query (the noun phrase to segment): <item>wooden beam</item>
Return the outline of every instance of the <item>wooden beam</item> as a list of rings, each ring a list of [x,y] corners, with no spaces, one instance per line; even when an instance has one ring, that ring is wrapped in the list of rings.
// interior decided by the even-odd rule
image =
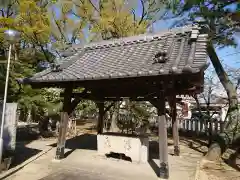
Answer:
[[[113,91],[112,91],[108,89],[103,89],[101,93],[101,96],[106,97],[112,97],[116,96],[123,97],[132,97],[130,98],[139,97],[150,98],[158,96],[160,90],[164,90],[165,92],[165,96],[170,96],[174,93],[178,95],[190,94],[199,93],[202,91],[202,87],[198,87],[194,86],[186,87],[180,85],[173,88],[167,88],[161,89],[157,87],[146,87],[148,86],[143,87],[139,87],[132,89],[129,87],[125,87],[128,91],[117,90]],[[94,95],[94,90],[93,93]],[[97,92],[99,92],[98,90]],[[96,95],[97,97],[97,94]]]
[[[147,98],[154,93],[158,92],[164,89],[166,96],[170,96],[172,93],[172,85],[178,91],[177,94],[180,95],[188,94],[188,95],[201,93],[204,88],[200,87],[201,83],[200,80],[203,79],[203,75],[200,73],[195,74],[187,74],[173,75],[150,77],[137,77],[133,78],[111,79],[103,79],[83,81],[79,82],[75,81],[62,81],[53,83],[53,86],[60,87],[67,87],[71,85],[75,88],[82,87],[89,90],[96,98],[100,96],[105,97],[123,97],[132,98],[141,96]],[[33,86],[41,87],[41,83],[37,83]],[[197,83],[196,89],[190,88],[195,86]],[[47,83],[52,83],[50,82],[44,82]],[[114,89],[114,91],[111,90]],[[83,98],[86,99],[88,98]]]
[[[144,96],[132,97],[124,97],[123,95],[119,96],[111,96],[113,97],[107,96],[103,98],[101,96],[101,98],[96,94],[90,94],[90,93],[86,95],[83,96],[82,93],[73,93],[72,96],[72,98],[76,98],[77,97],[83,99],[95,101],[122,101],[127,98],[129,98],[129,100],[134,101],[149,101],[158,99],[158,97],[156,96],[150,96],[142,97]],[[183,99],[181,98],[177,98],[177,101],[179,102]],[[61,96],[63,96],[62,93]]]
[[[70,87],[66,89],[65,88],[64,94],[63,111],[62,109],[60,123],[59,134],[57,144],[56,154],[55,158],[57,159],[61,159],[64,158],[64,152],[66,139],[67,127],[69,118],[68,115],[70,114],[71,110],[71,98],[72,88]]]
[[[159,140],[159,158],[160,162],[159,175],[160,178],[168,179],[169,178],[169,174],[168,157],[168,149],[167,132],[166,113],[165,102],[165,98],[163,93],[161,93],[161,95],[158,100],[155,100],[149,101],[157,108],[158,112],[158,122]]]
[[[119,78],[112,78],[100,79],[82,80],[78,81],[75,79],[67,81],[60,80],[56,81],[44,81],[40,82],[38,81],[34,82],[34,81],[31,82],[26,80],[25,84],[31,84],[33,88],[52,87],[58,87],[63,88],[68,87],[69,84],[72,84],[74,88],[80,87],[93,88],[102,88],[110,86],[108,85],[121,87],[123,86],[127,87],[132,84],[138,85],[140,84],[143,85],[144,83],[146,88],[148,83],[149,86],[151,82],[152,83],[156,83],[163,82],[167,85],[171,79],[175,79],[177,81],[187,80],[187,79],[192,83],[194,84],[200,80],[203,79],[203,74],[201,71],[200,73],[196,73],[192,74],[193,73],[175,74],[164,75],[154,76],[141,76],[137,77]]]
[[[101,91],[98,89],[92,89],[91,91],[93,96],[94,95],[96,97],[123,97],[132,98],[139,97],[143,97],[147,99],[158,96],[160,90],[164,90],[166,92],[165,95],[166,96],[170,96],[174,93],[176,93],[178,95],[190,94],[194,94],[202,92],[202,87],[195,87],[195,86],[184,88],[183,86],[181,87],[176,87],[177,91],[176,91],[172,89],[160,89],[156,87],[154,89],[153,87],[141,86],[142,87],[137,87],[133,88],[129,87],[120,87],[105,89],[101,89]],[[121,90],[121,88],[123,88],[126,90]],[[117,89],[113,91],[111,89]]]

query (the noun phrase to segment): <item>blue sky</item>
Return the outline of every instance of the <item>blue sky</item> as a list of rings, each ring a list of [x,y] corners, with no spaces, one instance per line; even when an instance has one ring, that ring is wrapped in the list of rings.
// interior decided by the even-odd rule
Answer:
[[[231,67],[240,68],[240,33],[234,36],[237,43],[238,44],[237,47],[229,46],[219,49],[216,50],[219,58],[221,59],[223,63]],[[172,26],[172,24],[177,20],[175,19],[168,19],[166,20],[160,20],[155,23],[154,24],[153,28],[155,32],[167,29]],[[233,4],[227,7],[227,9],[231,11],[232,11],[236,10],[237,6],[236,4]],[[137,10],[140,16],[141,14],[141,4],[139,4]]]
[[[223,62],[223,63],[228,65],[229,66],[233,67],[240,68],[240,40],[239,36],[236,35],[236,41],[239,45],[237,47],[229,46],[219,49],[217,49],[217,53],[219,57]],[[166,20],[164,21],[163,20],[156,22],[154,25],[154,30],[155,32],[160,31],[166,29],[167,29],[173,24],[174,20]]]
[[[239,44],[237,47],[231,47],[233,46],[226,47],[219,49],[217,49],[217,53],[219,57],[223,62],[225,64],[226,64],[231,67],[240,68],[240,33],[237,35],[235,37],[237,44]],[[154,32],[155,32],[168,29],[171,27],[176,20],[177,19],[168,19],[166,20],[160,20],[155,22],[153,26],[153,28]],[[139,16],[141,16],[142,11],[142,7],[140,1],[138,1],[138,4],[136,10],[136,14]],[[232,11],[236,10],[237,6],[236,4],[233,4],[227,7],[228,10]]]

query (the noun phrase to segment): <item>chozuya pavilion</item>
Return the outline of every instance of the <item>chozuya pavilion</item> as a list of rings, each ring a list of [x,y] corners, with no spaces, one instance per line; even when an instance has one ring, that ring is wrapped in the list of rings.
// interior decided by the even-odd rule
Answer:
[[[159,155],[160,163],[159,167],[160,177],[168,178],[169,174],[168,159],[167,134],[165,112],[165,102],[167,101],[171,103],[173,125],[174,145],[175,155],[179,154],[178,122],[176,116],[176,95],[191,95],[201,93],[203,89],[204,79],[204,71],[208,65],[206,48],[207,46],[207,34],[202,34],[201,30],[198,26],[192,25],[160,32],[153,34],[146,34],[130,37],[92,43],[83,46],[77,45],[71,48],[73,55],[64,59],[62,64],[55,65],[48,69],[36,74],[32,77],[23,79],[22,84],[29,84],[34,88],[58,87],[64,89],[63,98],[64,96],[63,108],[61,113],[60,128],[60,132],[57,143],[56,158],[59,159],[64,158],[64,153],[68,116],[82,99],[88,99],[96,102],[99,109],[98,124],[97,129],[99,138],[102,135],[104,115],[108,109],[103,103],[107,101],[120,101],[127,98],[133,101],[148,101],[157,108],[158,113],[159,149]],[[73,90],[80,87],[84,88],[83,93],[74,93]],[[148,153],[148,144],[145,149]],[[125,148],[126,152],[131,150]],[[138,147],[136,151],[140,151]]]

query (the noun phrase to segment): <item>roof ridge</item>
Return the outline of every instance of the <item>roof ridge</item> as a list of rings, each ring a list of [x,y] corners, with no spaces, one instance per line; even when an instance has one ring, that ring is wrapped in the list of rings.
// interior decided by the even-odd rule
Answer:
[[[186,25],[186,26],[171,28],[173,29],[168,29],[164,31],[160,31],[156,33],[148,33],[136,35],[135,36],[123,37],[110,40],[103,40],[86,44],[87,45],[73,45],[72,48],[80,49],[84,49],[89,50],[107,48],[117,46],[127,45],[137,43],[135,44],[139,43],[153,41],[161,39],[162,37],[166,37],[170,35],[181,34],[183,34],[187,32],[192,32],[193,29],[198,29],[200,28],[196,25]]]

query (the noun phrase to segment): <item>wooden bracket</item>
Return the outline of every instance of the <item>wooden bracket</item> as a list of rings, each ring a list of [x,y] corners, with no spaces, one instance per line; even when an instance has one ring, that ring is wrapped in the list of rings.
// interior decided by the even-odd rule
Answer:
[[[152,99],[148,101],[153,105],[153,106],[157,108],[158,112],[158,114],[159,116],[164,115],[165,115],[166,111],[165,104],[165,99],[164,98],[160,98],[158,99]]]
[[[73,96],[74,93],[72,92],[73,88],[71,87],[69,87],[65,89],[64,93],[61,93],[60,96],[64,97],[63,108],[63,112],[67,112],[69,115],[73,112],[76,107],[84,97],[88,95],[86,90],[85,90],[81,93],[77,95],[79,96]],[[73,97],[73,101],[72,99]]]

